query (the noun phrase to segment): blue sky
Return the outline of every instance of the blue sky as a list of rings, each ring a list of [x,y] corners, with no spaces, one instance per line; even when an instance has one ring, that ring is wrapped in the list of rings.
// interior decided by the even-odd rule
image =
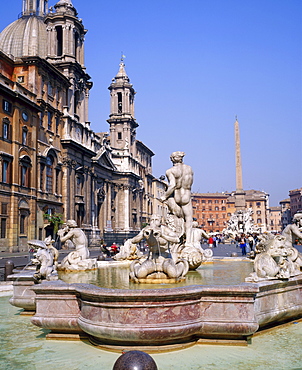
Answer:
[[[169,158],[171,152],[178,150],[186,152],[185,163],[190,164],[195,172],[193,190],[197,192],[231,191],[235,189],[234,124],[236,114],[240,125],[244,189],[264,190],[270,194],[270,205],[275,206],[283,199],[287,198],[289,190],[302,187],[302,72],[302,2],[298,0],[137,0],[72,0],[88,31],[85,43],[87,73],[91,75],[94,84],[90,97],[90,119],[92,128],[97,132],[108,131],[109,99],[108,87],[117,72],[121,53],[125,54],[126,70],[137,93],[135,103],[135,114],[138,124],[137,139],[142,141],[154,151],[153,172],[157,178],[171,165]],[[2,13],[5,6],[5,17],[0,18],[0,30],[15,20],[21,11],[21,0],[14,0],[1,5]],[[55,1],[50,0],[48,5],[54,5]]]

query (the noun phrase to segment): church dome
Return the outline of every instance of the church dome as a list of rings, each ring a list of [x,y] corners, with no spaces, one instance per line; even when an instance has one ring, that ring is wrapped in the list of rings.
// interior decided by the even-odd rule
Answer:
[[[25,15],[20,18],[9,25],[0,33],[0,50],[10,56],[17,58],[25,56],[38,56],[44,59],[47,55],[47,33],[45,24],[42,17],[34,15]]]

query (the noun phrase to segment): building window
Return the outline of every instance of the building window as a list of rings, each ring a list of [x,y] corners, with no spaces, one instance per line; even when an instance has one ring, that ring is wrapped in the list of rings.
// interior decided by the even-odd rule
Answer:
[[[26,122],[28,121],[29,117],[26,111],[23,111],[21,115],[23,120]]]
[[[226,207],[224,205],[222,208],[222,211],[225,211],[226,209]]]
[[[29,187],[28,186],[28,167],[24,166],[21,166],[21,186]]]
[[[21,84],[22,83],[24,83],[25,79],[24,81],[24,76],[20,75],[21,76],[17,76],[17,82]]]
[[[44,172],[45,166],[42,162],[40,165],[40,190],[43,191],[44,191]]]
[[[206,203],[206,201],[204,200],[202,200],[202,203]]]
[[[5,183],[10,183],[10,161],[3,159],[2,162],[2,182]]]
[[[46,192],[52,193],[53,191],[53,165],[54,161],[52,156],[48,156],[46,160]]]
[[[74,96],[74,114],[77,114],[79,106],[80,98],[80,91],[76,90],[78,91],[75,91]]]
[[[9,119],[6,116],[2,121],[2,139],[7,140],[11,140],[12,132],[12,126]]]
[[[6,225],[7,221],[6,218],[1,218],[1,223],[0,238],[4,239],[5,237],[6,239],[6,229],[7,229]]]
[[[55,192],[56,194],[60,194],[60,170],[58,169],[56,169],[56,173],[55,188]]]
[[[261,214],[261,210],[259,210],[256,212],[258,216],[259,215]]]
[[[22,131],[22,145],[26,145],[28,144],[27,141],[27,135],[28,131],[27,128],[23,128]]]
[[[256,206],[259,207],[261,206],[261,202],[256,202]]]
[[[6,203],[1,203],[1,214],[3,215],[7,215],[7,208],[8,204]]]
[[[48,112],[48,130],[51,131],[52,131],[52,120],[53,116],[52,112]]]
[[[57,43],[57,56],[62,56],[63,48],[63,35],[62,26],[56,26],[55,29],[56,29]]]
[[[257,221],[258,224],[261,224],[262,223],[262,219],[260,218],[258,218]]]
[[[56,130],[55,131],[57,135],[59,131],[60,117],[57,116],[56,119]]]
[[[4,139],[8,139],[9,125],[7,122],[4,122],[3,125],[3,137]]]
[[[25,234],[26,232],[26,215],[21,214],[20,217],[20,234]]]
[[[21,160],[20,158],[20,185],[26,187],[30,187],[30,174],[31,162],[29,157],[28,156],[24,156]]]
[[[39,115],[40,121],[40,126],[44,127],[43,126],[44,114],[42,111]]]
[[[209,205],[211,202],[212,204],[212,200],[208,200]]]
[[[74,36],[74,55],[77,61],[78,57],[78,53],[79,41],[79,36],[77,32],[76,32]]]
[[[48,96],[51,96],[52,98],[53,94],[53,90],[54,90],[52,85],[49,83],[48,84]]]
[[[76,194],[79,195],[83,195],[83,189],[84,181],[84,177],[82,175],[78,175],[76,181],[77,181],[76,188]]]
[[[215,210],[218,211],[219,209],[218,205],[217,207],[216,205]]]
[[[118,140],[122,140],[122,132],[118,132]]]
[[[38,233],[39,240],[42,240],[43,238],[43,228],[39,228]]]
[[[11,114],[12,112],[12,103],[8,102],[7,100],[3,99],[2,106],[4,112],[9,113]]]
[[[120,92],[117,93],[118,99],[118,113],[122,113],[122,93]]]

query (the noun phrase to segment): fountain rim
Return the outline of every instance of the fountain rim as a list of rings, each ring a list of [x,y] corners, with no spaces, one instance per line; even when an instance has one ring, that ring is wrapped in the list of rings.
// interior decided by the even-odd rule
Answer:
[[[232,292],[240,295],[240,293],[246,295],[247,293],[254,294],[259,292],[259,283],[254,283],[244,282],[239,284],[229,285],[196,285],[194,284],[186,286],[166,288],[135,289],[122,289],[106,288],[87,283],[67,283],[60,279],[55,281],[45,281],[32,287],[32,289],[40,294],[47,290],[66,290],[66,292],[74,291],[82,295],[96,296],[100,295],[104,297],[108,296],[112,297],[114,296],[118,298],[120,296],[122,300],[126,296],[131,296],[135,297],[146,296],[150,297],[158,296],[160,297],[165,296],[176,297],[188,294],[199,294],[203,292],[208,294],[212,292],[224,291],[226,295]]]
[[[125,301],[126,298],[131,299],[144,300],[145,298],[158,297],[158,299],[175,299],[182,297],[193,295],[206,295],[217,294],[218,290],[223,295],[252,296],[257,294],[264,290],[282,289],[285,285],[294,287],[298,282],[302,282],[302,274],[292,277],[287,280],[268,280],[252,283],[254,282],[243,282],[239,284],[229,285],[190,285],[186,286],[169,288],[139,289],[120,289],[106,288],[87,283],[67,283],[61,280],[49,281],[43,281],[42,283],[34,285],[30,288],[35,292],[41,294],[57,290],[61,292],[72,293],[79,295],[82,297],[99,297],[112,299],[114,297],[116,300]]]

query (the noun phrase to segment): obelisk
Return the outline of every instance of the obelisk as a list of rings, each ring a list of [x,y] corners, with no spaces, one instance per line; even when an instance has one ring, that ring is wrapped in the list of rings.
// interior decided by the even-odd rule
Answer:
[[[242,172],[241,154],[240,145],[240,141],[239,124],[236,116],[236,120],[234,125],[235,135],[235,149],[236,171],[236,181],[235,202],[235,207],[236,211],[243,210],[245,209],[245,192],[243,191]]]

